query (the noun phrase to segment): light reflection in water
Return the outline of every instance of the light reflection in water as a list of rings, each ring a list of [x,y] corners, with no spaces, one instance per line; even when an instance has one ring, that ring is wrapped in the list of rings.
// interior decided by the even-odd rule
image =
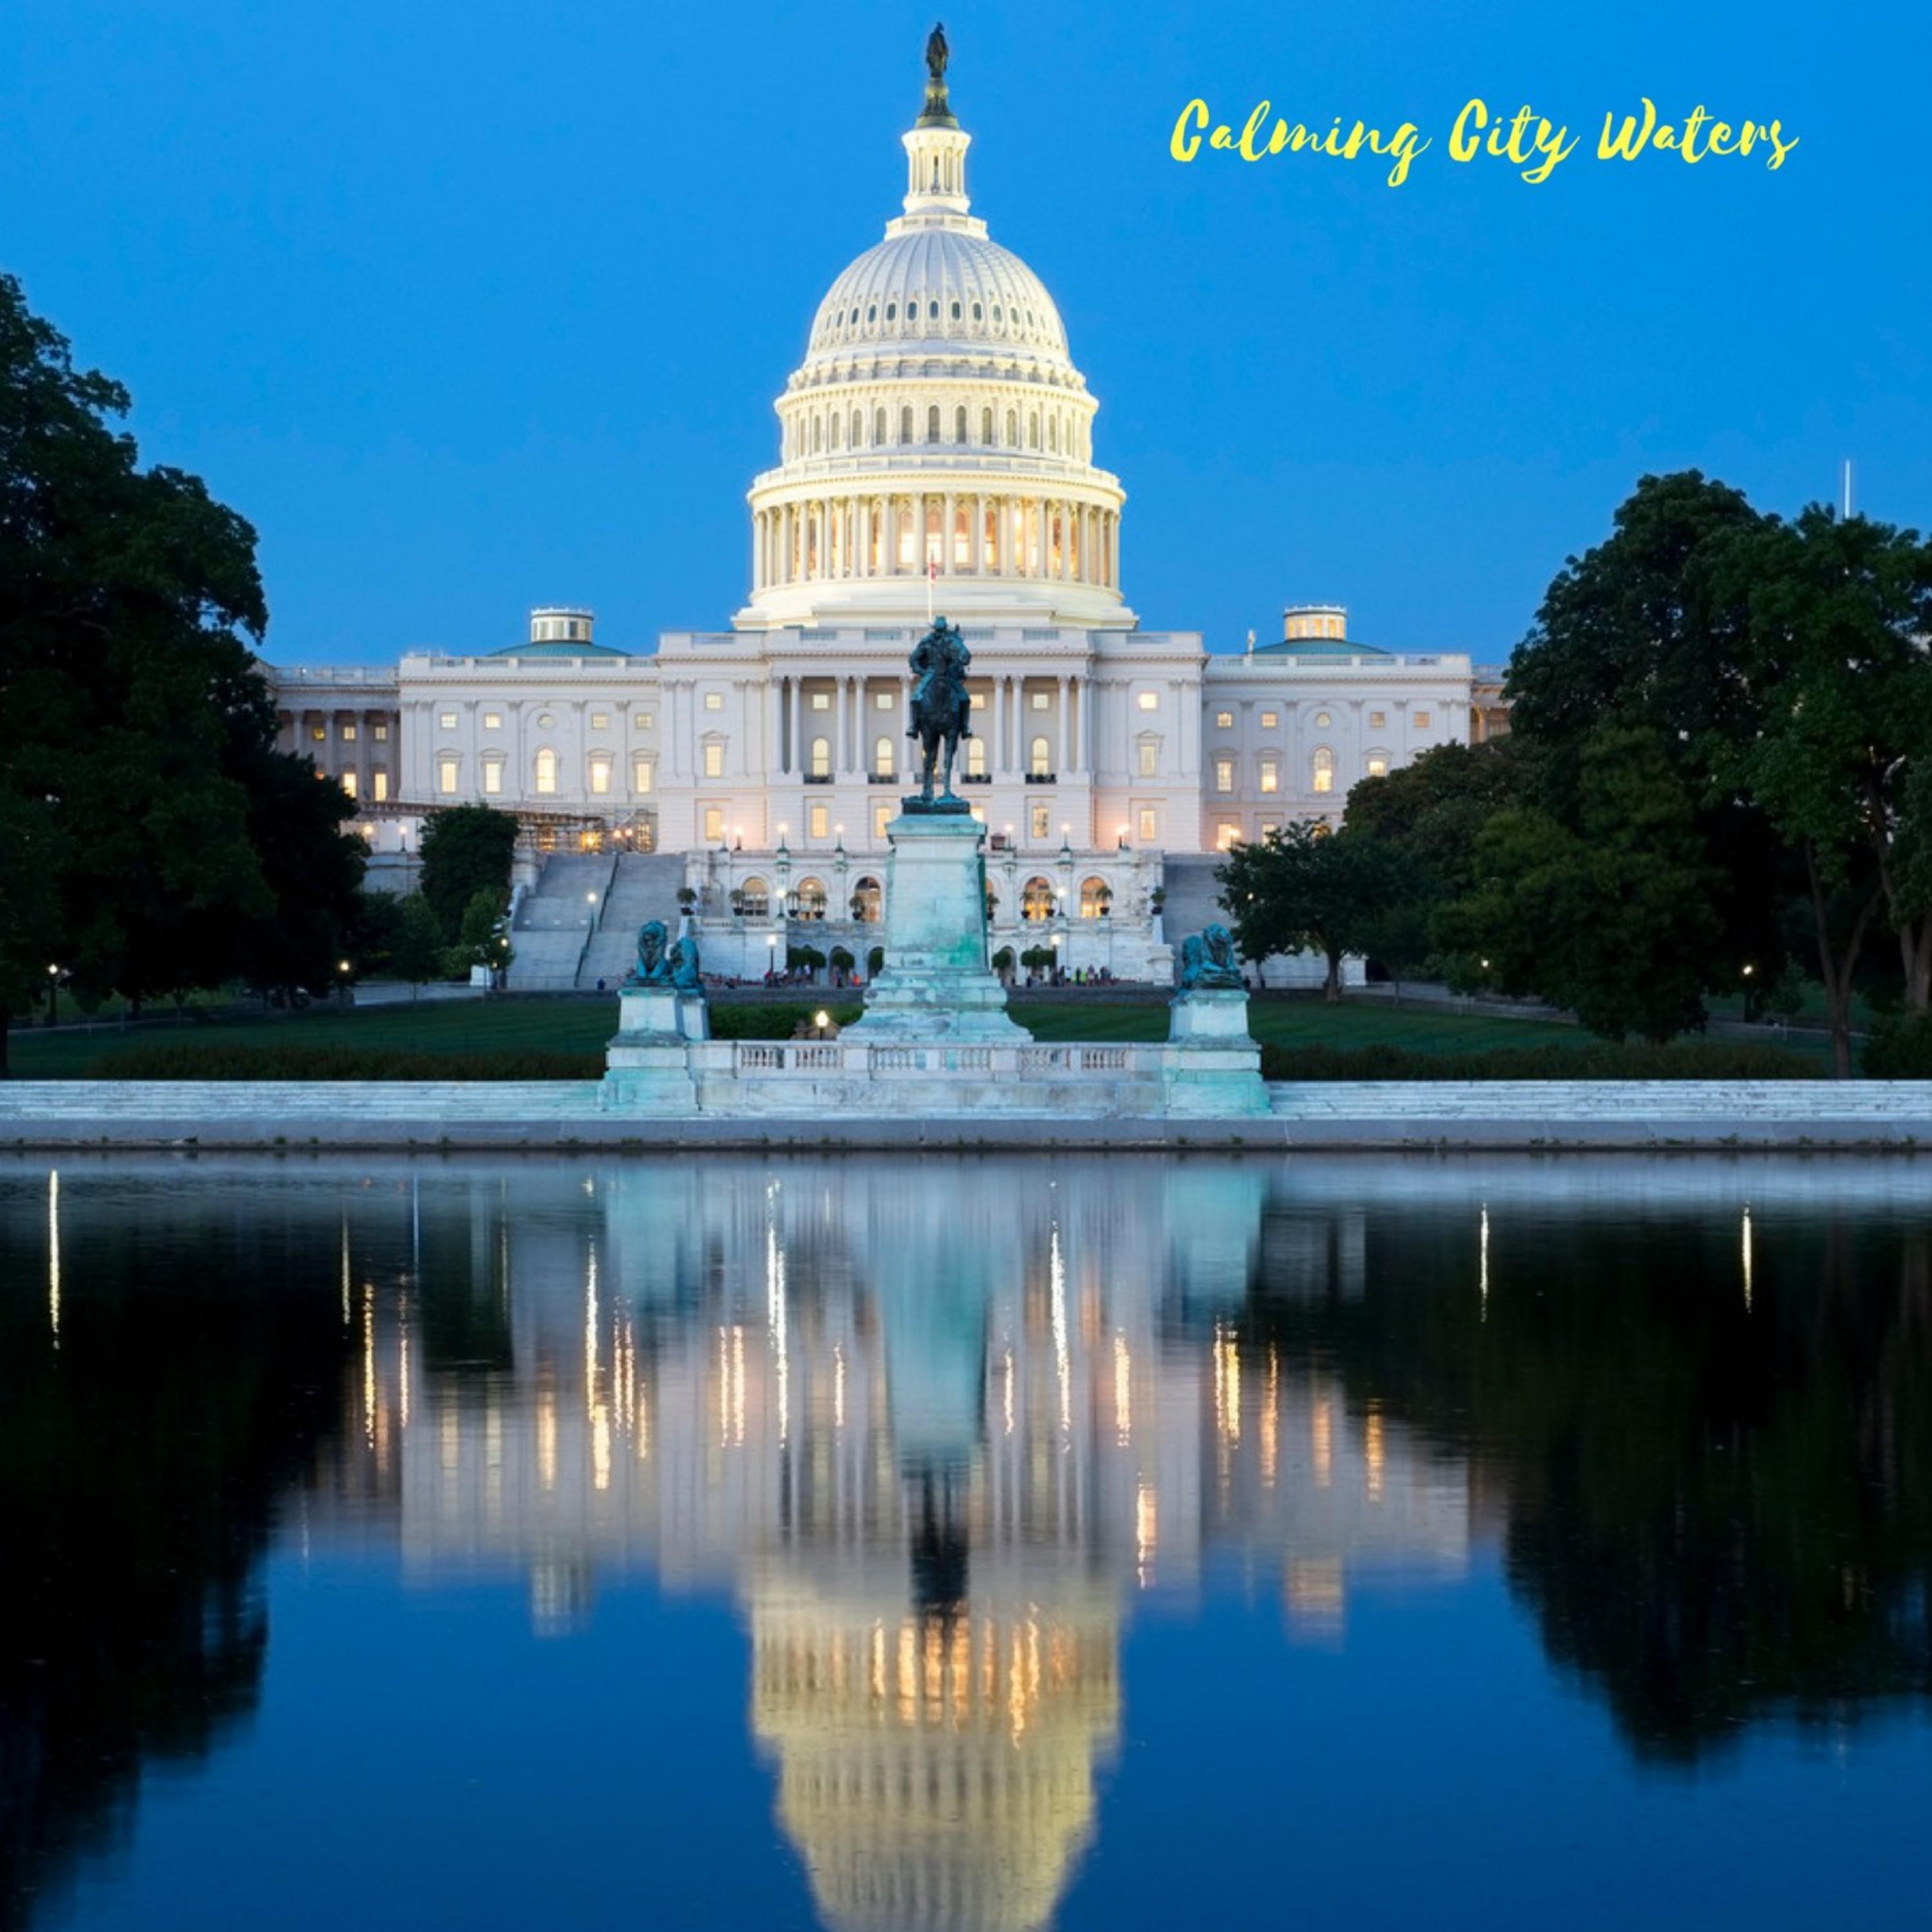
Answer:
[[[1142,1593],[1200,1592],[1223,1558],[1276,1586],[1288,1635],[1321,1647],[1349,1640],[1352,1607],[1377,1578],[1457,1579],[1485,1538],[1549,1528],[1535,1483],[1516,1496],[1462,1443],[1451,1454],[1412,1389],[1336,1358],[1348,1323],[1402,1274],[1378,1258],[1372,1189],[1317,1190],[1260,1163],[1154,1163],[1043,1190],[1025,1169],[908,1168],[855,1162],[813,1173],[735,1164],[531,1168],[513,1189],[454,1168],[409,1174],[406,1234],[381,1224],[400,1186],[370,1199],[327,1194],[316,1243],[325,1320],[343,1295],[342,1456],[367,1466],[304,1502],[304,1534],[386,1523],[410,1582],[424,1587],[506,1572],[524,1579],[532,1629],[564,1637],[595,1616],[597,1588],[635,1569],[730,1591],[750,1634],[751,1730],[773,1765],[778,1810],[830,1927],[1033,1927],[1051,1918],[1095,1828],[1097,1778],[1118,1749],[1121,1630]],[[1461,1187],[1438,1210],[1445,1293],[1405,1306],[1459,1326],[1411,1375],[1444,1372],[1460,1348],[1503,1346],[1528,1294],[1490,1301],[1492,1248],[1531,1280],[1510,1240],[1546,1206],[1534,1195]],[[1712,1277],[1735,1321],[1739,1240],[1745,1309],[1768,1328],[1779,1304],[1775,1214],[1731,1201],[1712,1220]],[[60,1342],[60,1177],[47,1175],[48,1322]],[[1872,1588],[1857,1552],[1834,1559],[1836,1607],[1856,1616]]]

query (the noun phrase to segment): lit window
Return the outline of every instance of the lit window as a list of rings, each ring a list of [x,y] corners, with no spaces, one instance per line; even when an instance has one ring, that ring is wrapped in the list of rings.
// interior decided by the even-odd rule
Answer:
[[[1141,711],[1151,712],[1158,710],[1160,701],[1158,692],[1152,690],[1142,690],[1136,694],[1137,706]]]
[[[440,728],[446,731],[456,730],[458,724],[458,714],[452,711],[440,713],[439,722]]]
[[[1366,760],[1366,774],[1371,777],[1386,776],[1389,768],[1387,757],[1379,754],[1371,754]]]
[[[376,742],[386,742],[388,736],[388,727],[386,722],[380,722],[372,726],[372,736]]]
[[[1313,754],[1312,763],[1312,790],[1317,794],[1328,794],[1333,790],[1335,764],[1334,754],[1328,747],[1318,748]]]
[[[1223,710],[1216,712],[1215,717],[1215,725],[1217,729],[1232,729],[1234,723],[1233,716],[1231,711]]]
[[[609,714],[603,711],[591,713],[590,723],[592,728],[601,730],[608,729],[609,726]]]
[[[548,729],[554,724],[553,715],[547,711],[538,714],[537,722],[540,728]]]
[[[1387,712],[1382,710],[1372,710],[1368,712],[1368,723],[1372,728],[1384,728],[1387,723]]]
[[[438,787],[440,793],[445,795],[452,795],[456,792],[458,785],[458,761],[452,758],[440,760],[438,765]]]
[[[895,709],[897,700],[895,694],[882,690],[874,694],[875,710],[882,712],[889,712]]]
[[[1050,836],[1050,807],[1045,804],[1035,804],[1030,807],[1030,836],[1036,840],[1046,839]]]
[[[1218,826],[1216,836],[1216,850],[1226,852],[1242,841],[1241,829],[1238,823],[1224,821]]]
[[[1215,788],[1218,793],[1232,793],[1234,788],[1234,760],[1232,758],[1222,757],[1214,760]]]
[[[1431,728],[1431,713],[1426,710],[1418,710],[1413,715],[1414,728],[1418,730],[1426,731]]]
[[[640,731],[647,731],[654,729],[654,716],[652,712],[640,711],[634,714],[633,723],[634,728]]]
[[[534,768],[534,789],[538,794],[548,795],[556,793],[557,784],[558,760],[555,750],[546,748],[538,751],[536,756]]]
[[[500,713],[493,711],[484,712],[482,716],[482,725],[485,730],[494,731],[502,728],[502,718]]]
[[[340,775],[340,782],[341,788],[348,797],[354,800],[358,795],[358,776],[354,770],[346,770]]]
[[[1036,777],[1046,775],[1052,770],[1048,741],[1042,736],[1033,738],[1030,748],[1029,774]]]
[[[1279,790],[1279,770],[1277,762],[1274,758],[1264,758],[1260,762],[1259,774],[1261,792],[1265,794],[1274,794]]]
[[[894,770],[894,742],[890,736],[881,736],[875,740],[873,770],[878,775],[891,776]]]
[[[650,794],[654,788],[654,761],[651,758],[641,757],[634,759],[633,776],[633,790],[639,794]]]
[[[722,710],[724,702],[722,693],[716,692],[708,692],[704,694],[704,708],[708,712],[718,712]]]
[[[815,839],[823,839],[829,835],[830,827],[829,806],[821,804],[814,804],[809,808],[808,816],[808,832],[810,837]]]
[[[607,755],[591,758],[589,766],[590,790],[594,794],[607,794],[610,790],[611,760]]]
[[[830,709],[830,694],[824,692],[816,692],[810,694],[810,708],[814,711],[824,712]]]
[[[1036,875],[1026,881],[1021,890],[1021,917],[1026,922],[1042,922],[1052,918],[1055,908],[1055,896],[1048,880]]]
[[[985,692],[973,692],[970,696],[970,708],[975,710],[984,710],[987,705],[987,697]]]
[[[1332,724],[1330,713],[1324,710],[1316,712],[1312,719],[1312,724],[1317,728],[1326,729]]]
[[[483,790],[486,795],[496,795],[501,794],[502,765],[501,759],[484,759],[482,763]]]
[[[874,806],[873,832],[874,840],[880,842],[888,839],[888,826],[893,813],[893,808],[887,805]]]
[[[358,738],[358,727],[352,722],[346,722],[340,727],[340,737],[344,742],[353,742]]]
[[[724,812],[722,807],[710,806],[705,808],[704,821],[704,836],[706,842],[722,842],[724,836]]]
[[[310,728],[310,735],[312,741],[316,742],[326,742],[327,734],[326,727],[318,724]]]
[[[1144,742],[1138,746],[1138,772],[1140,777],[1150,778],[1158,776],[1159,746],[1155,742]]]
[[[986,776],[986,753],[985,740],[976,736],[967,742],[967,770],[968,776],[981,777]]]
[[[388,774],[386,770],[378,770],[373,774],[372,782],[374,800],[379,802],[386,802],[388,796]]]
[[[1030,694],[1030,707],[1035,712],[1046,712],[1050,707],[1050,698],[1048,694],[1042,691],[1037,691]]]
[[[707,742],[703,748],[704,776],[708,778],[718,778],[724,775],[724,747],[721,742]]]
[[[1261,714],[1260,721],[1262,729],[1272,730],[1278,727],[1278,715],[1274,710],[1264,710]]]
[[[1138,816],[1138,837],[1142,843],[1154,843],[1157,838],[1157,810],[1152,807],[1143,807],[1139,810]]]

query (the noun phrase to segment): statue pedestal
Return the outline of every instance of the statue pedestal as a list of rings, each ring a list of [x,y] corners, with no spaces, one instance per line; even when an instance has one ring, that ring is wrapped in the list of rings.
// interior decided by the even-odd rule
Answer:
[[[697,1091],[690,1064],[690,1045],[709,1040],[708,1009],[703,994],[650,985],[620,988],[620,1029],[607,1047],[607,1070],[604,1083],[604,1105],[615,1111],[655,1114],[688,1114],[698,1111]]]
[[[1196,988],[1179,993],[1170,1003],[1170,1034],[1162,1072],[1166,1112],[1172,1116],[1264,1116],[1270,1111],[1260,1070],[1260,1049],[1248,1031],[1248,993],[1237,988]]]
[[[892,848],[887,864],[884,968],[867,989],[865,1016],[846,1030],[846,1038],[916,1037],[923,1040],[1006,1044],[1030,1043],[1028,1034],[1006,1015],[1006,990],[988,967],[982,826],[962,810],[936,812],[904,812],[886,827]]]

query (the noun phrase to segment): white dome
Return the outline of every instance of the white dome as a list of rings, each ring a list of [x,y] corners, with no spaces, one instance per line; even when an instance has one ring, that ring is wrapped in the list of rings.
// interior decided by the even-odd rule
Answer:
[[[1065,364],[1070,352],[1058,310],[1038,276],[1012,252],[968,228],[929,226],[893,233],[859,256],[837,277],[812,322],[806,368],[843,354],[887,348],[927,355],[1023,351]]]

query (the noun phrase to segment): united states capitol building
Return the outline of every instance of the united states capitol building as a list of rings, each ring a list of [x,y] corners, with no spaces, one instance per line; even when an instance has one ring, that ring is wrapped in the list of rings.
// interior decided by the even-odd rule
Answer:
[[[548,606],[531,613],[526,638],[461,656],[406,651],[393,668],[274,670],[284,748],[307,754],[358,801],[379,880],[406,884],[424,818],[439,808],[477,801],[516,813],[525,831],[512,983],[585,986],[621,975],[638,920],[692,910],[710,969],[755,974],[783,959],[807,926],[821,949],[841,940],[860,962],[882,900],[886,824],[908,786],[908,651],[938,614],[959,626],[972,655],[972,737],[961,748],[962,791],[987,829],[994,948],[1049,944],[1061,965],[1165,981],[1172,969],[1163,930],[1192,929],[1212,911],[1214,854],[1294,820],[1339,820],[1350,786],[1437,746],[1486,736],[1506,722],[1499,682],[1457,653],[1400,654],[1352,640],[1341,605],[1290,604],[1277,640],[1211,652],[1198,632],[1144,630],[1125,599],[1121,480],[1096,461],[1097,410],[1046,284],[970,212],[966,133],[936,75],[904,146],[903,212],[833,280],[812,320],[804,358],[778,397],[778,460],[750,484],[750,594],[724,630],[665,632],[653,650],[600,640],[590,610]]]

